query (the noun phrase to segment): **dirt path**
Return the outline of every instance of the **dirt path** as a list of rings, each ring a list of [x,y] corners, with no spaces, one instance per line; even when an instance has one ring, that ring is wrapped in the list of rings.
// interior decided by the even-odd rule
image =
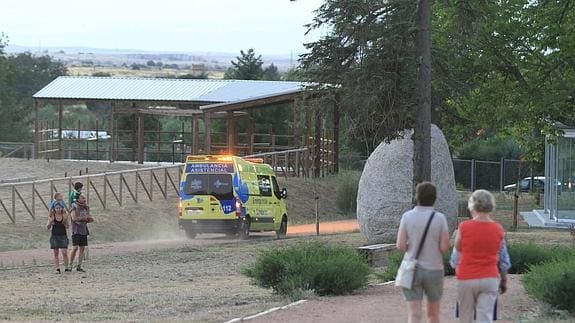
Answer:
[[[195,246],[210,244],[218,244],[239,242],[243,241],[232,238],[227,238],[222,235],[214,234],[204,234],[193,240],[181,239],[159,240],[147,240],[107,243],[101,244],[93,244],[89,246],[89,257],[97,257],[105,255],[118,255],[156,249],[165,249],[178,247],[185,243],[186,245]],[[35,249],[0,252],[0,266],[17,267],[36,265],[50,264],[52,260],[52,253],[47,247],[44,249]],[[320,224],[320,234],[328,234],[340,232],[349,232],[356,231],[358,227],[356,219],[340,221],[324,222]],[[297,225],[288,227],[288,237],[291,235],[308,235],[317,233],[315,224],[307,224],[305,225]],[[254,233],[251,239],[273,238],[276,234],[272,233]]]
[[[317,323],[359,322],[366,323],[375,322],[380,323],[407,322],[407,313],[403,297],[399,288],[392,285],[373,286],[354,295],[334,297],[325,297],[308,300],[302,304],[273,312],[247,321],[254,323],[275,322],[289,323],[287,322],[300,323],[310,322]],[[509,288],[508,292],[500,297],[499,301],[498,322],[513,322],[536,317],[537,304],[526,295],[520,280],[520,276],[510,274]],[[445,283],[445,287],[443,301],[441,307],[441,322],[458,322],[455,318],[456,280],[452,277],[447,277]]]

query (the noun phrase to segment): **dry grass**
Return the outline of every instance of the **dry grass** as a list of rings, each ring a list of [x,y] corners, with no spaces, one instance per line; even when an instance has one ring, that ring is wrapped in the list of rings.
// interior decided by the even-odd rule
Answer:
[[[0,270],[0,288],[3,294],[3,300],[0,304],[0,320],[77,320],[82,321],[105,320],[179,320],[203,322],[222,322],[236,317],[249,315],[290,302],[266,290],[252,286],[248,278],[241,274],[241,268],[254,261],[259,250],[290,245],[308,239],[318,239],[334,243],[355,246],[365,243],[359,233],[352,234],[289,238],[285,240],[276,240],[271,237],[243,241],[231,240],[227,243],[214,244],[204,240],[182,240],[181,245],[175,248],[111,256],[92,257],[85,266],[89,272],[83,273],[74,272],[56,276],[47,267],[36,267],[14,270]]]
[[[129,77],[147,77],[154,78],[169,77],[167,78],[196,73],[190,69],[189,70],[183,69],[146,69],[134,70],[128,67],[125,68],[121,67],[90,67],[72,66],[68,68],[68,74],[74,76],[90,76],[96,73],[109,73],[111,76],[118,77],[124,76]],[[223,79],[224,72],[220,71],[207,71],[206,73],[210,79]]]
[[[157,239],[181,237],[182,233],[177,224],[177,197],[171,188],[167,199],[163,199],[156,187],[153,201],[149,202],[140,185],[139,194],[141,203],[135,204],[124,188],[124,205],[119,206],[108,190],[108,208],[104,209],[92,190],[90,194],[90,204],[92,212],[96,219],[90,239],[95,243],[144,239]],[[279,178],[280,187],[287,187],[288,193],[287,205],[290,224],[315,222],[315,193],[319,196],[318,202],[321,221],[344,218],[332,201],[336,193],[332,178],[327,179]],[[74,175],[85,174],[86,168],[92,174],[130,169],[142,166],[135,164],[98,162],[47,160],[26,160],[6,158],[0,160],[0,179],[26,178],[41,179]],[[2,208],[0,208],[0,251],[39,248],[46,247],[48,235],[44,227],[47,213],[40,201],[36,202],[37,221],[32,219],[22,203],[17,199],[16,208],[16,224],[12,224]],[[9,188],[0,189],[0,197],[10,210],[11,192]],[[43,199],[50,201],[49,184],[36,188],[43,193]],[[67,196],[68,192],[67,181],[56,183],[57,188]],[[25,200],[29,200],[31,195],[30,189],[22,189],[21,193]],[[96,185],[102,195],[103,181],[95,179]],[[116,185],[115,192],[119,193],[117,186],[119,179],[110,179],[112,185]],[[134,175],[125,175],[129,183],[135,182]]]

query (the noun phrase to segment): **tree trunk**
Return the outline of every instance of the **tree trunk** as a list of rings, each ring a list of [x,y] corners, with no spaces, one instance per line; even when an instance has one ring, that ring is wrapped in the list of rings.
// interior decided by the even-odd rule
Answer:
[[[431,180],[431,136],[430,132],[431,118],[431,7],[430,0],[420,0],[418,11],[418,32],[416,42],[419,64],[418,79],[420,94],[419,106],[414,127],[414,132],[412,138],[414,145],[413,161],[414,173],[413,181],[414,187],[418,183]]]

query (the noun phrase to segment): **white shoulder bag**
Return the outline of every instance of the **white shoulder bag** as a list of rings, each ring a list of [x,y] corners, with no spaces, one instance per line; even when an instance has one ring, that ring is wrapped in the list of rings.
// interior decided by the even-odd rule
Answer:
[[[433,211],[428,221],[414,258],[412,259],[403,259],[397,272],[395,281],[395,285],[404,288],[411,289],[413,284],[415,269],[419,255],[423,246],[424,241],[425,241],[430,224],[435,214],[435,211]]]

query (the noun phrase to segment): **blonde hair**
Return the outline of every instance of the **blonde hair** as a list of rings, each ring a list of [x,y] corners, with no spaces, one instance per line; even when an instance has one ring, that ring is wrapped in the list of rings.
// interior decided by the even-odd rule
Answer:
[[[487,213],[494,212],[496,204],[494,196],[490,192],[486,190],[481,189],[473,192],[469,198],[468,203],[468,208],[471,212],[474,210],[478,212]]]

